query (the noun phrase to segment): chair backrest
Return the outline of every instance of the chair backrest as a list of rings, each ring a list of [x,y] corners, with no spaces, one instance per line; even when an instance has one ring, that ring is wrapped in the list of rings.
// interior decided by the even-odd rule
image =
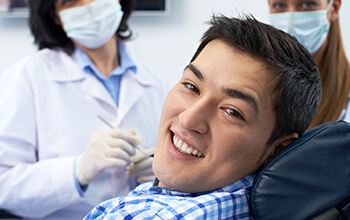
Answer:
[[[8,220],[21,219],[21,217],[14,215],[4,210],[0,210],[0,219]]]
[[[272,219],[310,219],[316,216],[326,216],[327,212],[334,212],[343,219],[350,219],[350,203],[348,198],[350,197],[350,124],[340,121],[341,122],[327,123],[319,126],[312,129],[294,141],[270,160],[258,173],[252,187],[251,194],[251,206],[254,217],[257,219],[267,220]],[[331,219],[329,216],[317,219]]]

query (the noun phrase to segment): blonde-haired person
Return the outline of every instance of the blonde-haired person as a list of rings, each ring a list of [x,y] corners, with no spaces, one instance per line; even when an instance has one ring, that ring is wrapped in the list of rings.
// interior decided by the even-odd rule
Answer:
[[[350,70],[349,63],[344,50],[339,19],[339,12],[342,2],[341,0],[268,0],[270,12],[270,21],[272,25],[296,37],[308,50],[313,56],[316,62],[321,75],[323,91],[321,104],[317,113],[309,128],[311,128],[329,121],[343,120],[350,121],[349,97],[350,85]]]

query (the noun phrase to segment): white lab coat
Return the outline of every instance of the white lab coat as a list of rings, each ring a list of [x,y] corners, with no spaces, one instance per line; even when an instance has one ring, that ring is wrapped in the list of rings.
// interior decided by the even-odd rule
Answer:
[[[74,55],[69,57],[66,53],[45,49],[13,66],[0,80],[0,209],[5,209],[17,214],[30,218],[59,219],[82,219],[84,215],[100,202],[110,198],[127,194],[130,190],[136,186],[136,181],[125,176],[125,169],[108,169],[101,178],[90,184],[83,197],[79,195],[74,182],[74,158],[85,149],[93,132],[110,128],[96,117],[100,114],[115,127],[127,130],[134,129],[137,135],[142,141],[142,148],[156,147],[158,126],[163,102],[168,91],[168,85],[165,80],[152,74],[141,65],[137,64],[138,71],[135,75],[131,70],[122,76],[118,109],[105,87],[94,77],[83,72],[76,63]]]

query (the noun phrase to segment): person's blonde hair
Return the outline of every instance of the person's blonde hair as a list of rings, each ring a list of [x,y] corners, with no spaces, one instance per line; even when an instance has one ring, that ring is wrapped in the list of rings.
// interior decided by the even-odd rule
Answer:
[[[329,121],[336,121],[339,117],[345,107],[346,107],[349,95],[350,85],[350,67],[344,50],[341,33],[339,19],[338,19],[332,23],[328,35],[326,48],[320,59],[316,60],[317,66],[321,75],[323,92],[320,106],[318,111],[309,128],[311,128]]]

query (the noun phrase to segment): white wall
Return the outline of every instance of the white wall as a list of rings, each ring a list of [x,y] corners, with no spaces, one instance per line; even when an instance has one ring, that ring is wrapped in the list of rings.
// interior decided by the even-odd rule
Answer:
[[[132,54],[152,68],[165,75],[173,85],[180,77],[184,68],[188,63],[198,45],[202,33],[206,30],[206,26],[205,22],[208,21],[213,13],[220,13],[235,16],[239,13],[248,12],[252,14],[258,19],[264,22],[268,22],[268,13],[267,0],[171,0],[171,11],[169,15],[165,16],[135,16],[131,18],[129,23],[131,27],[136,34],[134,39],[126,44]],[[18,60],[35,52],[36,48],[33,44],[33,40],[30,34],[26,19],[22,18],[0,18],[0,75],[7,68]],[[350,26],[346,21],[350,20],[350,1],[344,0],[340,14],[344,42],[347,54],[350,54]]]

